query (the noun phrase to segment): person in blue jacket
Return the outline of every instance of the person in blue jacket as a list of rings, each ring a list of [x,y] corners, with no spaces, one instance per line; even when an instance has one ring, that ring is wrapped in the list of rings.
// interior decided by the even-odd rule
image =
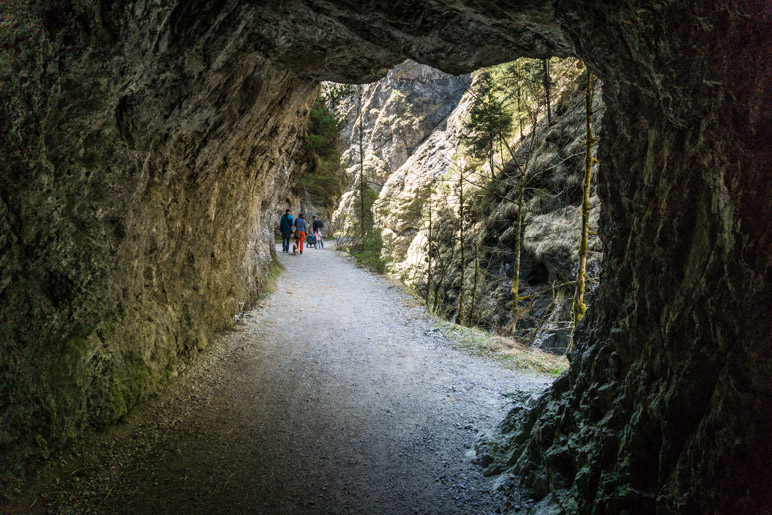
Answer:
[[[280,220],[280,231],[282,234],[282,244],[283,252],[289,252],[289,249],[292,232],[292,228],[294,224],[294,221],[289,209],[287,209],[283,215]]]

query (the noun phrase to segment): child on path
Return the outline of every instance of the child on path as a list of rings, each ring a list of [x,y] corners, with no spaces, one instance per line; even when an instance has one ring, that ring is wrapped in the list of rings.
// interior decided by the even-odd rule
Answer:
[[[323,249],[324,248],[322,236],[322,229],[324,225],[320,218],[313,214],[312,230],[315,237],[318,245]]]

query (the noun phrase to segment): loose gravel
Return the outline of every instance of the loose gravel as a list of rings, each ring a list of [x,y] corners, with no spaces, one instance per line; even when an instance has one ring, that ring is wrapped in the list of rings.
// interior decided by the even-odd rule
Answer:
[[[504,500],[473,461],[475,435],[501,421],[509,405],[507,393],[539,391],[549,383],[550,377],[507,369],[494,360],[455,350],[451,335],[446,335],[400,289],[361,269],[332,249],[307,249],[303,255],[284,255],[278,246],[279,258],[286,268],[278,282],[277,291],[255,309],[242,315],[235,329],[194,360],[188,369],[173,379],[162,395],[133,413],[122,426],[89,438],[55,460],[58,464],[28,498],[32,512],[101,513],[496,513]]]

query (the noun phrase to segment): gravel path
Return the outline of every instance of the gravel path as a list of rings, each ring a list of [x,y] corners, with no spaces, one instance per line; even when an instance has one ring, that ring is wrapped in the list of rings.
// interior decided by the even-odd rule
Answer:
[[[277,248],[286,270],[278,282],[278,290],[254,310],[243,315],[237,327],[171,384],[163,395],[114,431],[86,443],[77,456],[78,468],[57,484],[59,492],[40,495],[33,510],[68,512],[143,513],[495,513],[498,502],[480,468],[471,462],[474,435],[502,420],[508,405],[504,392],[541,389],[550,379],[539,375],[508,370],[492,360],[453,349],[451,341],[436,328],[419,307],[411,307],[399,290],[362,270],[332,250],[308,249],[301,257],[284,254]]]

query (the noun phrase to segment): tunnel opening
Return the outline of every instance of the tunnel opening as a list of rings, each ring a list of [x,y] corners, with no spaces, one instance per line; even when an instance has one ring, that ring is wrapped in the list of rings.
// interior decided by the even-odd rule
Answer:
[[[431,311],[465,325],[482,326],[506,336],[514,317],[511,303],[506,300],[512,287],[513,263],[519,262],[520,298],[515,342],[538,342],[551,351],[569,349],[573,324],[571,310],[579,259],[586,123],[587,71],[581,61],[570,58],[545,60],[525,59],[492,66],[468,75],[454,76],[409,60],[394,67],[383,80],[361,86],[325,82],[317,105],[323,102],[328,114],[340,120],[342,147],[339,158],[347,185],[334,212],[327,214],[328,234],[339,234],[338,243],[366,267],[395,276],[416,290]],[[596,229],[600,206],[594,180],[589,181],[589,260],[584,266],[588,279],[587,298],[597,289],[602,247]],[[593,149],[595,155],[603,110],[601,83],[593,81],[591,96],[595,135]],[[519,183],[524,183],[521,230],[516,231]],[[301,195],[304,212],[316,211],[310,198]],[[488,134],[496,133],[508,143],[499,146]],[[544,344],[558,334],[562,345]],[[495,118],[487,110],[493,104],[500,110]],[[362,246],[363,235],[374,235]]]
[[[3,395],[3,453],[13,457],[47,454],[91,425],[110,424],[160,388],[186,349],[202,348],[246,306],[254,304],[259,280],[273,258],[267,240],[274,217],[259,206],[282,196],[300,172],[298,140],[319,80],[365,81],[377,78],[406,56],[456,74],[519,57],[580,56],[604,82],[605,116],[598,190],[603,206],[598,228],[605,249],[603,283],[595,304],[578,328],[571,368],[535,403],[512,410],[498,443],[508,458],[490,451],[490,470],[516,474],[517,480],[571,511],[642,509],[757,510],[772,504],[768,492],[770,385],[754,371],[770,369],[768,291],[766,179],[769,50],[764,6],[758,1],[641,7],[626,3],[611,11],[602,2],[480,7],[471,3],[377,2],[365,13],[352,2],[298,1],[266,5],[234,1],[217,7],[202,1],[174,11],[159,5],[74,5],[51,26],[31,4],[9,13],[9,65],[3,67],[3,135],[1,209],[4,244],[2,273]],[[658,449],[659,468],[642,458],[642,449]],[[250,83],[257,91],[245,96],[240,85]],[[202,12],[211,23],[195,22]],[[118,219],[123,231],[110,229]]]

